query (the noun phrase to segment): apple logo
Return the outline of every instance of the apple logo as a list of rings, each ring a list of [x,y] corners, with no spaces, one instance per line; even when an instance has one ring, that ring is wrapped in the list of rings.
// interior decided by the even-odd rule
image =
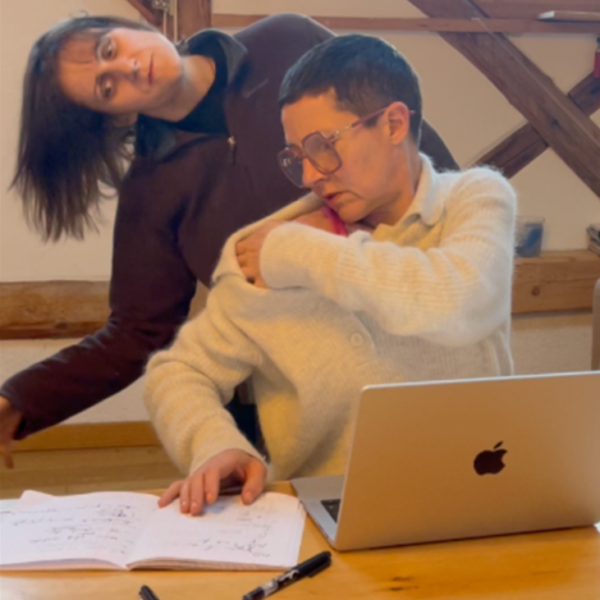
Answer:
[[[493,474],[497,474],[504,469],[505,465],[502,459],[507,450],[499,448],[503,445],[502,441],[494,446],[493,450],[486,450],[479,453],[474,460],[474,469],[478,475]]]

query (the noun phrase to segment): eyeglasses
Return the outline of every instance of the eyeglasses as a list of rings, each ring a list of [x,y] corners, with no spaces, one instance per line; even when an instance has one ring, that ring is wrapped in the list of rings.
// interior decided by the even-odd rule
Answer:
[[[301,188],[305,187],[303,180],[303,161],[308,160],[322,175],[331,175],[342,167],[342,160],[335,148],[335,144],[343,133],[356,128],[378,117],[386,111],[387,107],[367,115],[328,136],[318,131],[309,134],[302,140],[301,149],[296,147],[286,147],[277,154],[278,162],[283,172],[293,184]]]

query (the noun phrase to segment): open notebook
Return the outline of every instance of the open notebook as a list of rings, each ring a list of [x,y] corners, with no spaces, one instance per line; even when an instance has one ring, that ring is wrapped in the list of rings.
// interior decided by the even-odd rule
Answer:
[[[275,493],[265,493],[250,506],[244,506],[239,496],[222,497],[199,517],[180,514],[178,502],[161,509],[157,508],[157,496],[128,492],[103,492],[60,497],[28,491],[23,494],[12,516],[3,519],[0,549],[0,570],[150,569],[276,570],[289,568],[297,563],[306,515],[296,497]]]

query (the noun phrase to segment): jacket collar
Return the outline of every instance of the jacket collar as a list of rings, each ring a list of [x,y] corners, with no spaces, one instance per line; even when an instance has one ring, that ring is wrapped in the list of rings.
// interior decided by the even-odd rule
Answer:
[[[178,124],[139,115],[136,126],[136,155],[159,163],[177,149],[198,139],[206,136],[206,134],[188,132],[176,129]],[[214,56],[214,48],[216,44],[224,53],[227,67],[227,88],[237,85],[239,80],[243,79],[243,69],[248,53],[247,48],[233,37],[215,29],[206,29],[183,41],[177,46],[180,54],[192,55]]]
[[[208,56],[213,56],[212,46],[217,44],[224,53],[226,61],[227,71],[227,86],[231,85],[237,78],[248,54],[246,47],[233,37],[215,29],[206,29],[181,42],[179,46],[179,50],[181,54],[188,54]]]
[[[422,169],[414,199],[409,208],[399,223],[403,223],[407,220],[418,216],[426,225],[431,226],[435,225],[442,217],[444,212],[444,195],[438,193],[440,184],[439,175],[434,169],[430,160],[426,155],[420,154],[422,165]]]

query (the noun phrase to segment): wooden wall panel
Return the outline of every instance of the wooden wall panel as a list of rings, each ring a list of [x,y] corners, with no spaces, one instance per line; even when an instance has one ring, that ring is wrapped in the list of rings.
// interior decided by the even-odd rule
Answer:
[[[584,310],[590,310],[592,306],[593,292],[596,281],[600,278],[600,258],[591,252],[585,250],[581,251],[558,251],[545,253],[543,259],[536,258],[516,260],[513,282],[513,314]]]
[[[80,424],[63,424],[46,429],[15,444],[15,452],[30,451],[53,450],[90,449],[122,447],[151,446],[161,445],[150,422],[131,422],[92,423]]]
[[[109,304],[109,282],[63,281],[44,282],[0,283],[0,340],[31,339],[48,339],[74,338],[93,333],[105,325],[110,313]],[[190,308],[190,316],[194,316],[205,306],[207,290],[203,285],[199,284]]]
[[[105,323],[109,315],[108,296],[109,284],[105,282],[52,281],[48,282],[8,283],[0,283],[0,339],[72,338],[82,336],[97,330]]]
[[[103,326],[109,314],[107,282],[67,282],[0,283],[0,340],[17,339],[71,338],[92,333]],[[513,314],[554,311],[589,310],[592,305],[591,289],[600,276],[600,258],[586,250],[565,252],[549,252],[538,258],[516,260],[513,290]],[[200,285],[189,314],[196,315],[205,304],[207,289]]]

